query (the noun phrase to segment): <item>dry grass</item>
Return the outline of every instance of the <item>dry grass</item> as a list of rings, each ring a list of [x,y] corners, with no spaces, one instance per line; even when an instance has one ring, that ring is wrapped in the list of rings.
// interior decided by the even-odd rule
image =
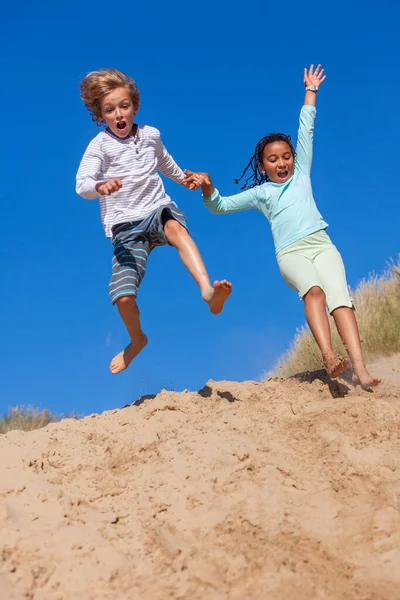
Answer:
[[[400,262],[380,276],[373,275],[361,282],[353,293],[357,320],[362,341],[364,355],[367,361],[380,356],[388,356],[393,354],[400,353]],[[297,333],[292,348],[280,358],[273,373],[286,377],[305,371],[312,371],[323,367],[319,350],[312,335],[307,327],[302,327]],[[344,348],[332,319],[331,318],[333,348],[336,352],[345,353]]]
[[[47,409],[40,410],[34,407],[18,406],[9,409],[7,413],[0,416],[0,434],[4,434],[13,430],[18,430],[29,431],[45,427],[50,423],[59,421],[62,418],[53,414]],[[72,418],[76,418],[74,415]]]

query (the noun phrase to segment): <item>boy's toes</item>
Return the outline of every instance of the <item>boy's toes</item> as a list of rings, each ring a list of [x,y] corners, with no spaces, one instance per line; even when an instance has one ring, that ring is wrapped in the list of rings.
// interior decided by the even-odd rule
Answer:
[[[126,352],[126,350],[124,350],[117,355],[113,358],[110,364],[110,369],[111,373],[116,374],[127,368],[127,366],[125,363],[124,357]]]
[[[140,352],[146,345],[148,341],[147,336],[142,333],[140,337],[134,342],[136,343],[131,342],[124,350],[114,357],[110,364],[110,370],[112,374],[117,374],[122,371],[128,368],[128,367],[132,361]]]
[[[222,310],[227,299],[231,293],[232,289],[232,284],[226,280],[220,281],[214,281],[214,291],[212,296],[208,303],[212,314],[219,314]]]

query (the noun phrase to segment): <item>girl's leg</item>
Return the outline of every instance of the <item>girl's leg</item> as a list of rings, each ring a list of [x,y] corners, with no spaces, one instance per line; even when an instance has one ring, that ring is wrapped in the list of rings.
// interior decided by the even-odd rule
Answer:
[[[147,337],[143,332],[141,328],[139,310],[137,305],[135,296],[131,295],[118,298],[116,302],[120,315],[126,327],[130,337],[130,342],[124,350],[114,357],[110,364],[110,369],[113,374],[116,374],[127,368],[131,362],[147,344]]]
[[[350,307],[342,306],[332,311],[332,315],[335,321],[339,334],[348,353],[352,364],[355,376],[353,381],[364,387],[372,387],[379,384],[380,380],[371,376],[368,372],[365,365],[362,353],[360,336],[354,312]]]
[[[336,247],[330,242],[325,251],[320,253],[316,258],[314,262],[326,292],[328,308],[334,319],[337,329],[350,358],[355,375],[355,381],[365,387],[375,386],[381,381],[372,377],[366,369],[362,354],[361,343],[357,324],[354,312],[352,308],[352,302],[348,290],[344,266],[342,258]]]
[[[344,358],[334,354],[331,342],[331,334],[329,321],[326,309],[326,299],[325,294],[322,289],[321,281],[312,260],[302,254],[292,251],[278,256],[278,264],[283,277],[290,287],[298,291],[304,302],[305,311],[307,322],[321,352],[324,364],[328,373],[332,377],[337,377],[348,363]]]
[[[330,377],[337,377],[344,369],[348,364],[348,360],[335,354],[332,349],[330,325],[326,309],[326,299],[325,294],[320,287],[314,285],[306,294],[303,299],[304,303],[307,322],[320,349],[326,369]]]
[[[182,261],[195,280],[199,287],[203,298],[208,304],[212,313],[217,314],[221,312],[225,302],[231,293],[232,284],[224,280],[214,282],[214,286],[211,285],[205,266],[198,249],[196,245],[186,229],[177,221],[173,219],[168,219],[164,226],[164,231],[169,243],[177,249]]]

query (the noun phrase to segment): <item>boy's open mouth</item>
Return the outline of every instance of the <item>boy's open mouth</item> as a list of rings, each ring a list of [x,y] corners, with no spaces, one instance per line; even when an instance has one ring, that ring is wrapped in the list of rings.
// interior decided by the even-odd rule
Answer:
[[[126,122],[124,121],[119,121],[117,124],[117,129],[121,130],[121,131],[125,129],[126,127]]]

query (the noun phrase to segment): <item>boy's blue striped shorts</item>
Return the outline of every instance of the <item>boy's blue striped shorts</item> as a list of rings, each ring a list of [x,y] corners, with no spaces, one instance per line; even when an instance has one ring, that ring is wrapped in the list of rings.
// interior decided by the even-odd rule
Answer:
[[[164,229],[165,223],[172,218],[177,221],[187,230],[187,221],[185,216],[175,203],[170,203],[159,207],[147,217],[140,221],[122,223],[115,225],[112,229],[112,241],[114,248],[112,263],[112,274],[109,286],[109,293],[113,304],[119,297],[132,295],[137,296],[139,286],[145,274],[147,259],[152,250],[156,247],[168,244]]]

